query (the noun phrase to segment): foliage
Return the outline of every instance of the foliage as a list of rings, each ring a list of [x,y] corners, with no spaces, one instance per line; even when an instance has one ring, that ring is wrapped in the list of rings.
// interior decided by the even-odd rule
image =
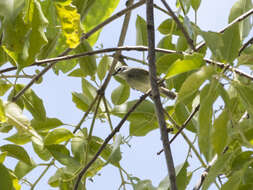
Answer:
[[[111,94],[104,93],[108,78],[108,72],[114,64],[113,58],[106,54],[99,56],[94,54],[87,56],[81,56],[76,59],[66,60],[40,65],[36,60],[52,58],[69,53],[80,54],[94,50],[102,28],[92,31],[96,26],[111,17],[120,0],[47,0],[43,1],[35,0],[16,0],[12,1],[0,1],[0,55],[1,75],[8,71],[2,68],[14,67],[16,79],[13,83],[7,76],[0,79],[0,132],[8,134],[4,140],[9,141],[0,147],[0,189],[10,190],[14,189],[19,190],[24,182],[30,181],[24,177],[30,172],[37,169],[42,161],[48,168],[55,167],[56,171],[48,180],[48,185],[62,189],[73,189],[75,183],[79,173],[93,158],[106,139],[93,135],[93,128],[97,127],[96,120],[104,122],[113,129],[111,118],[122,119],[140,99],[130,97],[130,87],[122,79],[114,77],[120,83],[117,88],[113,89]],[[200,44],[200,39],[205,42],[205,46],[195,52],[191,50],[183,33],[174,20],[169,16],[161,22],[156,31],[162,36],[156,47],[178,51],[170,54],[163,52],[156,52],[156,60],[157,73],[164,77],[165,83],[169,89],[176,91],[178,95],[175,101],[165,101],[165,110],[179,126],[183,125],[193,110],[200,104],[200,108],[185,128],[197,136],[198,144],[192,145],[186,135],[185,140],[195,151],[203,169],[207,169],[207,165],[211,163],[208,173],[201,188],[207,189],[214,183],[222,189],[253,189],[253,97],[253,76],[245,75],[241,70],[241,66],[247,67],[247,71],[252,72],[253,56],[253,48],[251,44],[239,54],[240,49],[248,39],[253,25],[251,15],[242,19],[227,28],[224,32],[204,31],[199,28],[196,23],[191,22],[187,15],[192,8],[196,16],[202,0],[178,0],[176,6],[179,13],[178,17],[196,46]],[[42,70],[33,72],[38,77],[43,74],[47,65],[51,65],[55,74],[71,77],[81,78],[81,92],[72,92],[72,102],[84,115],[78,124],[71,124],[73,131],[66,127],[60,118],[51,118],[48,114],[43,101],[32,87],[22,92],[27,84],[21,84],[17,78],[22,76],[24,69],[30,69],[32,73],[35,66]],[[149,189],[166,190],[170,188],[170,184],[168,176],[162,179],[158,187],[153,186],[151,180],[134,177],[123,170],[120,162],[123,156],[120,150],[121,144],[127,144],[126,139],[120,135],[116,135],[112,143],[108,143],[98,157],[85,174],[79,189],[85,189],[85,180],[93,177],[104,167],[111,165],[122,170],[125,176],[122,182],[123,186],[130,186],[134,189],[139,190]],[[144,100],[127,119],[129,123],[129,136],[144,136],[159,127],[153,104],[150,100]],[[187,155],[185,162],[175,168],[178,188],[186,189],[191,180],[195,170],[191,170]],[[138,14],[135,19],[136,35],[136,45],[148,46],[147,24],[145,19]],[[229,23],[253,7],[251,0],[238,0],[231,8],[228,19]],[[7,162],[11,157],[18,161],[14,169],[9,168]],[[225,177],[224,183],[218,185],[217,179],[221,174]],[[44,173],[42,173],[38,181],[26,183],[34,188]],[[133,57],[132,60],[145,64],[146,58],[139,60]],[[168,127],[175,127],[167,117]],[[33,151],[39,158],[35,160],[31,157]],[[32,144],[33,150],[26,148],[28,143]],[[20,91],[22,96],[13,99]],[[119,58],[123,62],[127,61],[123,56]],[[207,61],[206,57],[211,57],[211,62]],[[41,79],[37,83],[45,83]],[[88,39],[84,36],[89,33]],[[89,120],[91,114],[93,119]],[[3,100],[8,97],[8,101]],[[173,133],[177,132],[176,128]]]

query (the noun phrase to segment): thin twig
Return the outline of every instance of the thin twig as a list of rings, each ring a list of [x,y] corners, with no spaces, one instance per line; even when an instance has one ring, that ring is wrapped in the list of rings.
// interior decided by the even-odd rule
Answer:
[[[178,18],[174,13],[170,7],[166,2],[165,0],[161,0],[164,5],[168,11],[171,15],[171,16],[178,26],[179,29],[181,30],[185,37],[187,42],[193,51],[195,51],[196,50],[192,39],[190,37],[188,33],[185,29],[184,27]]]
[[[216,154],[208,165],[208,166],[203,173],[202,173],[200,178],[198,182],[194,187],[193,190],[199,190],[203,184],[203,183],[207,176],[210,169],[215,163],[216,162],[218,157],[217,158],[217,154]]]
[[[149,49],[145,46],[123,46],[121,47],[108,48],[97,50],[91,51],[73,55],[70,55],[53,58],[36,61],[39,63],[48,63],[56,61],[60,61],[72,59],[87,56],[103,53],[117,51],[124,51],[122,50],[129,51],[134,51],[132,50],[139,51],[146,51]],[[253,76],[250,75],[244,72],[239,69],[229,66],[228,68],[229,70],[247,78],[251,80],[253,80]],[[188,55],[187,53],[178,51],[165,49],[161,48],[155,48],[155,51],[158,52],[170,54],[179,54]],[[215,65],[221,68],[223,68],[227,66],[226,64],[216,61],[206,58],[202,59],[209,64]]]
[[[106,143],[106,139],[98,151],[91,160],[82,170],[79,174],[74,187],[74,190],[77,190],[82,177],[88,169],[93,163],[97,158],[108,143],[109,142],[111,138],[113,138],[117,131],[116,129],[115,133],[114,130],[111,132],[112,136],[109,135]],[[121,53],[121,51],[119,50],[117,51],[116,52],[113,61],[108,74],[105,79],[98,92],[101,95],[99,96],[104,96],[104,92],[107,86],[108,85],[114,71],[114,67],[116,66],[118,60]],[[131,15],[131,8],[126,14],[123,22],[121,31],[118,43],[118,46],[122,46],[124,43],[127,31],[128,28]],[[129,0],[127,6],[132,8],[133,0]],[[120,126],[119,128],[118,126],[118,130],[122,127]],[[122,124],[123,125],[124,121]]]
[[[32,78],[35,76],[31,75],[0,75],[0,78]]]
[[[243,50],[251,44],[253,43],[253,37],[251,38],[244,44],[243,45],[239,50],[239,54],[238,52],[239,56],[240,56]]]
[[[175,139],[183,130],[188,124],[191,120],[195,114],[196,114],[199,109],[200,105],[198,104],[189,116],[182,125],[181,128],[180,126],[177,132],[169,142],[170,145]],[[161,150],[156,154],[159,155],[165,150],[163,149]]]
[[[149,76],[152,89],[152,98],[154,102],[155,106],[156,117],[157,117],[160,128],[161,138],[165,152],[166,164],[168,169],[168,173],[170,181],[171,189],[173,190],[177,190],[176,177],[174,164],[169,142],[166,123],[163,111],[163,107],[161,102],[159,90],[159,87],[157,83],[156,67],[155,60],[156,59],[155,54],[155,40],[154,23],[153,4],[153,0],[147,0],[146,13],[148,39],[148,54],[149,72]]]
[[[229,28],[236,23],[241,21],[245,19],[252,14],[253,14],[253,8],[251,9],[245,13],[240,16],[236,18],[226,26],[217,33],[223,33],[225,31]],[[198,45],[197,44],[196,51],[198,51],[207,43],[203,42],[201,43]]]
[[[146,99],[150,94],[150,90],[149,92],[141,96],[141,97],[129,110],[119,123],[115,128],[106,138],[103,143],[100,147],[97,152],[93,157],[82,170],[79,174],[76,181],[75,185],[74,190],[77,190],[78,188],[79,183],[82,177],[91,166],[96,160],[104,149],[109,142],[121,128],[122,127],[124,123],[132,112],[138,107],[140,103]]]

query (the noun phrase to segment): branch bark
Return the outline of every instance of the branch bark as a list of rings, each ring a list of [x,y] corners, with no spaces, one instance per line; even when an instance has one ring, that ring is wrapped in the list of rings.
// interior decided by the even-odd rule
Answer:
[[[106,138],[101,146],[97,152],[94,156],[87,164],[82,170],[79,174],[74,187],[74,190],[77,190],[82,177],[96,160],[109,142],[121,128],[129,116],[139,105],[143,101],[150,95],[150,90],[149,92],[141,96],[141,97],[130,109],[126,114],[115,128]]]
[[[178,18],[174,13],[170,7],[166,2],[165,0],[161,0],[164,5],[170,14],[173,19],[176,23],[179,29],[181,30],[185,37],[187,41],[187,42],[193,51],[196,51],[193,41],[190,37],[188,33]]]
[[[167,165],[168,171],[171,187],[172,190],[177,190],[176,179],[175,169],[172,155],[170,147],[169,142],[166,123],[164,116],[162,102],[161,104],[159,89],[157,82],[155,59],[155,42],[154,25],[153,4],[153,0],[147,0],[146,14],[147,18],[147,22],[148,44],[148,55],[149,71],[149,75],[152,91],[152,98],[154,102],[156,115],[159,123],[160,128],[161,138],[165,152],[166,163]]]
[[[240,16],[236,18],[230,23],[229,24],[219,31],[219,33],[223,33],[229,28],[236,23],[241,21],[245,19],[252,14],[253,14],[253,8],[251,9],[245,13]],[[203,42],[201,43],[196,47],[196,51],[199,51],[204,45],[205,47],[205,44],[207,43]]]

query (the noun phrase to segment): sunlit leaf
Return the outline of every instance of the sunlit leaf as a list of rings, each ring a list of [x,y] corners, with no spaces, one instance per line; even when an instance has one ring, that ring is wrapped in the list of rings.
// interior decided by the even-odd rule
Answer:
[[[47,136],[45,137],[44,141],[45,145],[55,144],[59,144],[60,143],[68,140],[74,136],[68,129],[62,128],[58,128],[54,130],[49,132]]]
[[[193,70],[200,68],[203,63],[203,60],[201,55],[200,54],[196,54],[192,56],[186,56],[185,59],[181,60],[178,60],[173,63],[169,68],[165,78],[167,79],[176,75]]]
[[[80,15],[79,15],[75,6],[70,3],[73,1],[69,0],[65,0],[67,1],[55,2],[55,6],[57,10],[57,14],[58,13],[64,35],[66,38],[66,43],[68,44],[69,48],[74,48],[78,46],[80,42],[80,38],[82,33],[82,30],[80,22]]]

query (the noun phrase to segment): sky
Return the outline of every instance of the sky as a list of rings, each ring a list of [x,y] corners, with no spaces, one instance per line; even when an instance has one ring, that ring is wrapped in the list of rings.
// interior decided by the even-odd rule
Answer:
[[[167,175],[167,170],[164,155],[157,156],[156,153],[161,149],[162,145],[160,138],[159,128],[151,132],[144,137],[133,137],[130,142],[131,147],[125,145],[121,146],[122,158],[121,165],[128,173],[141,179],[150,179],[154,186],[158,186],[159,182]],[[72,100],[71,92],[81,92],[81,80],[79,79],[68,77],[64,74],[57,76],[50,71],[45,75],[41,84],[32,87],[39,96],[43,99],[47,112],[47,116],[59,118],[65,123],[77,124],[82,116],[82,112],[76,108]],[[233,0],[202,0],[198,13],[198,24],[202,30],[218,31],[227,25],[229,12],[231,7],[237,1]],[[108,165],[101,170],[97,176],[93,177],[93,182],[87,181],[87,190],[106,189],[118,189],[121,182],[118,169],[110,165]],[[118,40],[123,19],[123,16],[104,28],[96,45],[103,44],[103,48],[116,47]],[[188,147],[182,138],[178,137],[171,147],[175,165],[182,164],[188,151]],[[125,45],[135,45],[136,38],[135,27],[135,22],[137,14],[145,18],[145,6],[143,6],[133,11],[126,39]],[[106,123],[101,123],[97,122],[93,134],[105,138],[110,131]],[[55,169],[50,169],[47,174],[40,182],[35,189],[54,189],[47,184],[48,176],[51,176],[55,171]],[[155,13],[155,28],[157,28],[161,22],[167,18],[167,15],[156,10]],[[106,95],[110,100],[110,94],[119,84],[113,79],[106,91]],[[40,169],[34,171],[27,175],[26,179],[36,180],[44,167],[40,167]],[[194,169],[200,166],[194,155],[190,160],[192,166],[188,169]],[[193,185],[196,184],[200,176],[200,172],[193,176],[193,183],[190,184],[187,189],[192,189]],[[128,136],[128,123],[127,122],[119,133],[124,136]],[[5,164],[12,169],[16,163],[15,159],[10,158]],[[135,91],[131,91],[131,98],[136,99],[140,97],[141,93]],[[115,12],[119,11],[125,7],[125,1],[121,1]],[[162,36],[156,30],[156,44]],[[119,119],[113,117],[113,126],[116,126]],[[175,7],[174,1],[167,1],[173,9]],[[32,149],[31,145],[27,144],[26,148],[30,153]],[[134,52],[134,56],[142,58],[142,54]],[[192,10],[189,15],[192,22],[194,19]],[[39,158],[34,154],[30,155],[35,161]],[[22,190],[30,189],[26,185],[22,185]],[[129,65],[143,67],[140,65],[130,63]],[[159,0],[155,0],[156,3],[162,6]],[[187,133],[192,140],[194,135]],[[211,190],[215,189],[213,186]]]

